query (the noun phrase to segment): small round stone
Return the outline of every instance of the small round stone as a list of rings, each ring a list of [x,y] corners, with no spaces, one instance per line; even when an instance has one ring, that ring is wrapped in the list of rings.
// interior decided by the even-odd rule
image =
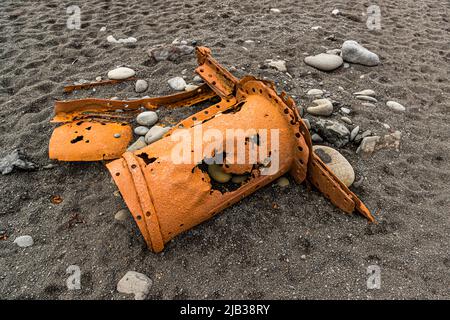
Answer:
[[[354,182],[355,176],[354,170],[350,164],[345,157],[336,150],[332,148],[325,146],[319,145],[321,146],[313,146],[313,149],[316,154],[341,181],[348,187]]]
[[[134,133],[141,136],[145,136],[149,130],[149,128],[144,126],[139,126],[134,129]]]
[[[148,87],[148,82],[142,79],[138,79],[140,80],[137,80],[135,86],[135,90],[137,93],[141,93],[146,91]]]
[[[118,133],[115,133],[114,136],[114,138],[119,138],[122,136]]]

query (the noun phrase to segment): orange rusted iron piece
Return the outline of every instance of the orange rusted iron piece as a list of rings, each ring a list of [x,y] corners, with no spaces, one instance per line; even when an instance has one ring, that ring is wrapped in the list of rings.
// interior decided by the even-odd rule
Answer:
[[[278,95],[272,83],[249,77],[238,80],[221,67],[210,55],[209,48],[197,48],[197,54],[200,66],[196,70],[216,94],[221,98],[220,102],[205,109],[182,121],[166,134],[164,138],[135,152],[125,152],[120,159],[110,162],[107,166],[138,226],[147,244],[148,248],[155,252],[163,251],[165,244],[179,234],[208,219],[286,173],[290,173],[298,183],[308,180],[315,186],[335,205],[348,214],[356,210],[370,220],[375,221],[370,212],[364,205],[328,168],[313,152],[309,131],[300,116],[293,100],[284,93]],[[172,139],[178,128],[184,128],[189,141],[194,141],[196,133],[200,126],[204,133],[210,129],[220,132],[220,137],[226,137],[227,130],[240,130],[251,133],[244,137],[250,141],[253,130],[268,130],[277,129],[279,133],[276,141],[268,136],[266,142],[267,150],[277,150],[279,164],[276,170],[268,174],[263,173],[269,168],[260,158],[258,163],[234,164],[236,154],[225,154],[226,160],[230,160],[230,165],[225,161],[222,165],[224,172],[239,175],[244,173],[248,174],[248,179],[240,184],[219,187],[211,178],[204,166],[204,161],[214,155],[209,151],[200,151],[200,157],[195,158],[198,150],[194,142],[191,149],[193,160],[182,163],[174,163],[174,156],[179,145],[177,139]],[[214,149],[215,154],[225,153],[225,149]],[[224,145],[235,143],[235,137],[230,141],[222,141]],[[245,154],[249,152],[251,142],[246,145]],[[268,153],[268,158],[272,161],[273,154]]]
[[[195,90],[168,96],[129,101],[121,101],[101,99],[87,99],[57,102],[55,106],[55,116],[52,121],[66,123],[55,130],[50,141],[50,157],[67,161],[87,161],[120,158],[106,164],[136,222],[149,248],[156,253],[162,251],[165,244],[179,234],[208,219],[284,174],[290,173],[298,183],[308,180],[335,205],[347,213],[358,212],[372,222],[374,218],[366,207],[329,169],[313,151],[310,134],[299,114],[294,101],[284,92],[278,94],[273,83],[248,76],[238,80],[214,60],[208,48],[200,47],[196,50],[199,66],[196,71],[206,83]],[[162,139],[137,151],[124,152],[131,136],[130,119],[143,109],[155,109],[161,106],[174,108],[193,105],[214,98],[220,98],[218,102],[183,120],[166,133]],[[211,178],[207,161],[221,154],[225,159],[221,166],[224,173],[245,178],[237,183],[218,183]],[[223,138],[218,148],[209,148],[207,143],[195,143],[199,131],[206,132],[213,130]],[[236,162],[240,154],[244,154],[246,160],[254,149],[258,151],[264,147],[266,153],[255,162]],[[182,128],[184,137],[190,141],[188,152],[174,158],[179,152],[178,132]],[[238,145],[238,140],[245,141],[244,151],[230,152],[225,146]],[[278,132],[274,137],[269,133],[265,139],[260,139],[259,132]],[[239,130],[240,134],[228,138],[227,130]],[[122,139],[113,136],[120,127]],[[91,125],[92,136],[86,132]],[[189,161],[173,161],[182,158]]]

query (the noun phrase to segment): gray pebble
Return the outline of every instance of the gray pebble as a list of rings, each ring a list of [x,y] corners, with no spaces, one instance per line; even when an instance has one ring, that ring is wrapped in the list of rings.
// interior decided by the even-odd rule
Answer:
[[[320,143],[323,142],[323,138],[319,135],[315,133],[314,134],[313,133],[311,137],[312,141],[312,142],[316,143]]]
[[[135,91],[138,93],[140,93],[144,92],[148,89],[148,85],[147,81],[143,80],[144,79],[139,79],[138,81],[137,79],[135,86]]]
[[[155,124],[158,120],[158,116],[156,112],[152,111],[144,111],[137,116],[136,120],[138,124],[149,127]]]
[[[145,136],[145,135],[149,130],[149,128],[144,126],[139,126],[134,129],[134,133],[141,136]]]

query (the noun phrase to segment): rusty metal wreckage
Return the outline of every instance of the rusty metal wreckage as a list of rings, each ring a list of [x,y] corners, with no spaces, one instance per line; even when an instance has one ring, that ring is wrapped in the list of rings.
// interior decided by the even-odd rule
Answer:
[[[56,102],[54,122],[65,123],[54,130],[49,145],[49,157],[62,161],[86,161],[113,160],[106,165],[121,193],[150,250],[161,253],[165,244],[176,236],[208,219],[286,173],[290,173],[297,183],[308,181],[336,206],[346,213],[359,212],[371,222],[376,220],[360,199],[343,184],[313,151],[310,134],[297,109],[294,100],[284,92],[278,95],[273,83],[250,76],[238,79],[212,58],[210,48],[196,47],[196,53],[199,65],[196,70],[205,83],[194,90],[167,96],[128,101],[101,99],[85,99]],[[194,135],[194,126],[200,122],[205,129],[212,128],[224,132],[228,129],[238,128],[246,130],[252,128],[279,129],[279,168],[274,174],[262,175],[259,167],[249,164],[222,165],[225,172],[237,174],[248,173],[248,178],[232,190],[218,190],[208,174],[198,164],[175,164],[171,159],[171,151],[175,143],[168,137],[178,128],[185,128],[190,135]],[[132,137],[131,119],[144,108],[150,110],[160,107],[175,108],[194,105],[215,98],[220,101],[183,120],[165,134],[162,139],[134,152],[126,152],[127,147]],[[75,87],[66,87],[66,92],[93,86],[86,84]],[[102,85],[111,83],[107,81],[97,84]],[[117,108],[125,111],[116,113]]]

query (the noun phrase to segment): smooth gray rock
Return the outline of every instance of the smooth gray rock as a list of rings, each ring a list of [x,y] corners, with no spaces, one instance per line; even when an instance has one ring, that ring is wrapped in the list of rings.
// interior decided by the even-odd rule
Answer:
[[[134,129],[134,133],[141,136],[145,136],[145,135],[149,130],[149,128],[144,126],[139,126]]]
[[[143,126],[149,127],[155,124],[158,120],[158,116],[156,112],[152,111],[144,111],[138,115],[136,119],[137,123]]]
[[[121,293],[130,294],[134,294],[134,300],[144,300],[147,296],[149,292],[152,285],[152,280],[144,274],[133,271],[128,271],[122,279],[118,282],[117,287],[117,291]]]
[[[337,147],[342,147],[346,145],[349,141],[350,133],[346,126],[338,122],[330,120],[320,119],[312,124],[312,129],[316,132],[327,141]]]
[[[333,54],[322,53],[314,56],[309,56],[304,59],[304,62],[308,65],[320,70],[325,71],[331,71],[336,69],[342,65],[343,64],[343,60],[341,57],[334,54]]]
[[[138,93],[140,93],[144,92],[148,89],[148,85],[147,81],[143,80],[144,79],[139,79],[138,81],[137,79],[135,86],[135,91]]]
[[[331,115],[333,111],[333,107],[332,102],[328,99],[324,98],[326,99],[319,99],[315,100],[312,102],[314,105],[307,108],[307,112],[310,114],[318,116],[320,115],[323,116],[327,116]]]
[[[14,243],[20,247],[28,247],[33,245],[34,243],[33,239],[31,236],[27,235],[22,235],[24,236],[20,236],[16,238],[15,237]]]
[[[146,137],[142,136],[138,138],[133,144],[128,147],[127,151],[131,152],[139,150],[147,146],[147,143],[145,142],[145,138]]]
[[[147,133],[145,136],[145,142],[148,144],[150,144],[162,138],[164,134],[170,130],[170,127],[153,126]]]
[[[341,50],[342,50],[341,55],[344,60],[348,62],[355,63],[368,66],[377,66],[380,62],[378,55],[370,51],[355,41],[349,40],[343,43]]]

